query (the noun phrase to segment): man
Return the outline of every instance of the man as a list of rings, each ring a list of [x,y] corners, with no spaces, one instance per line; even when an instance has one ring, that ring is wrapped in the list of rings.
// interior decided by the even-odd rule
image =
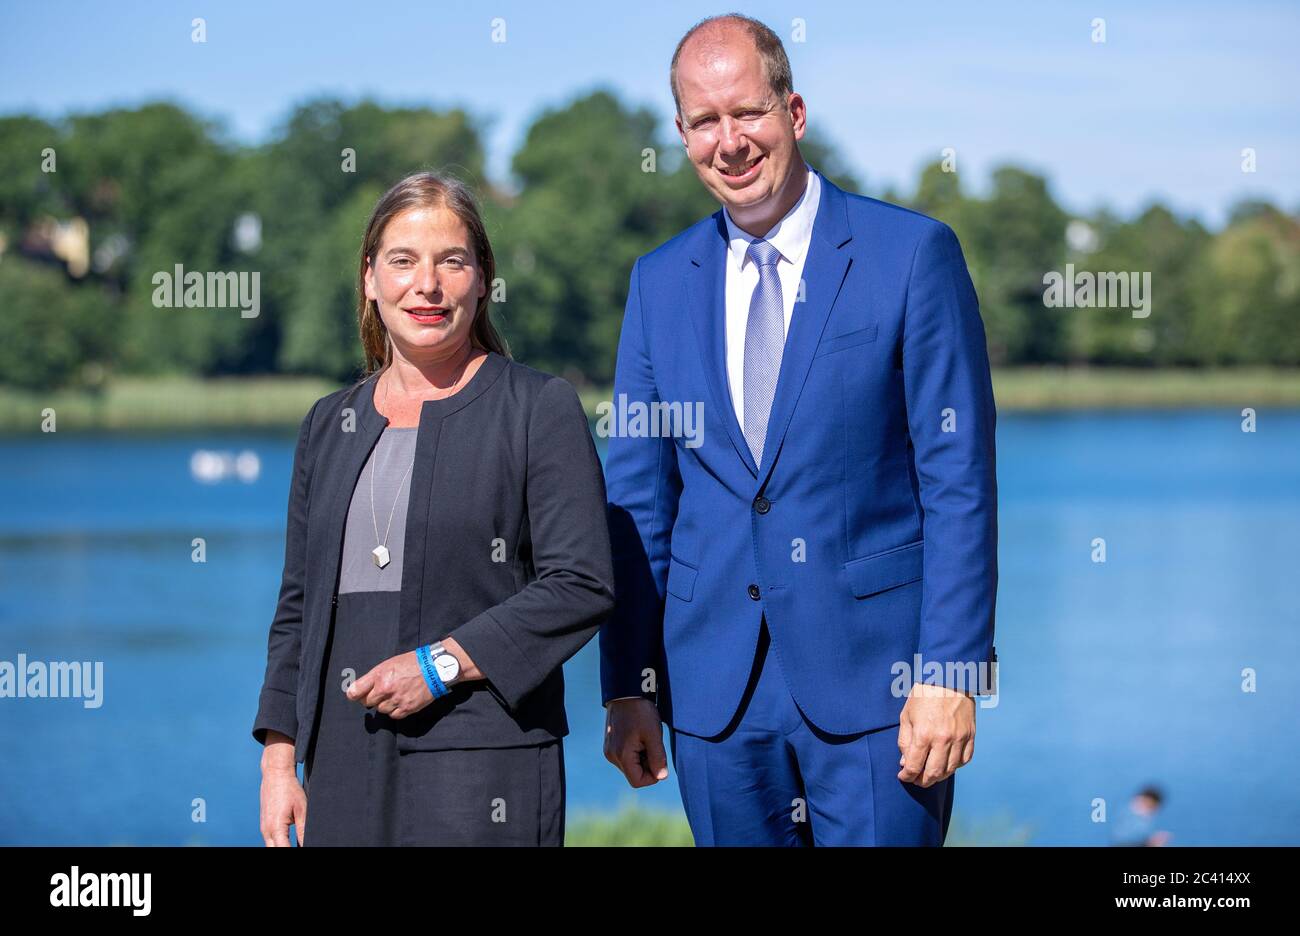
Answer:
[[[668,723],[683,802],[697,844],[943,844],[951,811],[954,772],[973,757],[975,695],[989,688],[996,581],[995,416],[983,326],[959,245],[949,227],[916,213],[842,191],[804,164],[798,145],[806,130],[806,111],[778,36],[753,19],[732,15],[700,22],[679,43],[671,71],[679,133],[696,173],[723,209],[638,260],[632,272],[613,389],[620,407],[663,413],[703,402],[703,437],[690,442],[629,428],[610,439],[606,472],[616,579],[616,608],[601,632],[603,699],[607,706],[606,755],[637,788],[668,777],[659,716]]]
[[[1165,796],[1158,786],[1149,785],[1140,790],[1130,801],[1126,812],[1121,815],[1111,833],[1111,846],[1161,847],[1167,844],[1171,837],[1170,832],[1155,829],[1156,815],[1160,810]]]

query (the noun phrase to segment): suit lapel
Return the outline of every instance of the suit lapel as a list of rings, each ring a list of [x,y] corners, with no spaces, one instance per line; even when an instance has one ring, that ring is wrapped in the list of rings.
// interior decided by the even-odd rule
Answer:
[[[686,303],[696,332],[703,369],[713,405],[725,426],[732,445],[751,474],[757,477],[758,471],[735,414],[728,386],[725,353],[725,342],[727,233],[721,210],[712,217],[715,223],[696,244],[686,278]]]
[[[760,490],[770,476],[826,323],[839,293],[850,264],[850,252],[844,247],[852,238],[847,218],[847,200],[844,193],[819,174],[821,183],[821,198],[802,275],[805,299],[796,303],[784,349],[763,451],[765,460],[759,478]]]
[[[745,440],[731,400],[727,378],[725,346],[727,231],[721,210],[713,216],[714,225],[706,226],[693,248],[685,286],[685,301],[696,332],[703,368],[713,404],[718,411],[738,456],[762,486],[770,475],[825,326],[851,263],[850,253],[844,247],[853,237],[848,223],[846,195],[820,174],[821,198],[803,271],[804,301],[796,303],[784,349],[764,446],[765,461],[761,473]]]

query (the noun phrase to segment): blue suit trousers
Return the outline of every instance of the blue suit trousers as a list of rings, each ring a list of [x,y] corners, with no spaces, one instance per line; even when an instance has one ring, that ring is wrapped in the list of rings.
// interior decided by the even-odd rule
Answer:
[[[738,714],[721,734],[707,738],[671,730],[670,743],[684,806],[697,846],[744,846],[871,845],[940,846],[946,838],[953,801],[955,775],[927,788],[900,780],[899,724],[857,734],[837,735],[821,732],[803,715],[790,693],[764,620],[752,671]]]

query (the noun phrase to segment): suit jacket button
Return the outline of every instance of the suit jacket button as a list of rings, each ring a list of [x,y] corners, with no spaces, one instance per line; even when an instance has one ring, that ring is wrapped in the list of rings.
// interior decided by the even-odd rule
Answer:
[[[756,584],[750,584],[748,587],[748,593],[750,598],[756,601],[761,599],[761,592],[759,586]]]
[[[765,496],[759,495],[754,502],[754,507],[759,514],[765,514],[769,512],[771,505],[769,500]]]

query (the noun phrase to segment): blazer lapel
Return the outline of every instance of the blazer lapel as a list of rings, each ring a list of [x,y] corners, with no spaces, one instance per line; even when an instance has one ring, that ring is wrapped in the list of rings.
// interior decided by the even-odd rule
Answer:
[[[847,217],[847,200],[845,194],[819,173],[821,184],[821,198],[802,275],[805,299],[796,303],[785,345],[763,450],[765,460],[759,478],[759,489],[767,482],[778,455],[824,328],[850,266],[850,251],[844,248],[852,236]]]
[[[348,404],[354,408],[355,422],[348,441],[341,447],[339,460],[331,466],[332,485],[322,493],[321,503],[331,505],[344,505],[341,510],[333,506],[326,513],[328,524],[324,538],[326,551],[324,567],[331,590],[337,587],[337,576],[340,565],[347,514],[355,486],[371,452],[387,425],[387,421],[375,408],[373,403],[374,387],[379,376],[376,372],[357,388]],[[342,426],[330,427],[329,431],[346,432]]]
[[[727,237],[726,226],[720,210],[713,217],[715,224],[697,241],[686,277],[685,301],[695,328],[703,369],[713,405],[725,426],[733,447],[751,474],[757,477],[758,469],[735,414],[726,378],[725,339],[726,298],[725,294]]]

